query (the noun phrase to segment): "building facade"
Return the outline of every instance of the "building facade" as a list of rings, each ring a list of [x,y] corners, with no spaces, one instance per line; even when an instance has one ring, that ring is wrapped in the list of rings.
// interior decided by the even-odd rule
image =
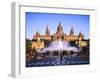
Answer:
[[[71,28],[69,35],[68,35],[65,33],[64,33],[62,24],[61,23],[60,21],[57,27],[57,32],[56,30],[55,34],[50,34],[50,31],[48,26],[47,25],[46,30],[44,35],[42,35],[38,32],[37,31],[35,35],[33,35],[33,39],[38,40],[34,42],[32,42],[32,48],[44,48],[45,45],[43,41],[40,40],[42,40],[51,41],[56,40],[60,38],[61,40],[68,41],[80,41],[80,42],[84,39],[84,35],[81,31],[80,33],[76,35],[74,32],[73,25]]]
[[[57,32],[56,30],[55,34],[50,34],[50,31],[48,26],[47,25],[45,33],[46,34],[42,35],[38,32],[37,31],[35,35],[33,35],[33,39],[38,39],[39,38],[45,40],[49,40],[50,41],[55,40],[59,38],[61,38],[63,40],[70,41],[79,40],[80,38],[80,40],[84,39],[84,36],[82,32],[78,33],[80,34],[75,35],[74,32],[73,25],[71,28],[69,35],[65,34],[63,31],[63,27],[61,23],[61,21],[57,27]]]

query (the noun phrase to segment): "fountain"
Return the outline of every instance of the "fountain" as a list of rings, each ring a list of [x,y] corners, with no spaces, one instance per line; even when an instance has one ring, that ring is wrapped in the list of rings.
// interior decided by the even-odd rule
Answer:
[[[69,51],[78,52],[79,50],[75,47],[70,46],[69,42],[68,41],[64,41],[59,39],[58,40],[52,41],[50,45],[48,45],[50,46],[45,48],[41,51],[43,52],[52,51]]]
[[[64,41],[60,39],[54,41],[52,41],[50,45],[49,46],[49,47],[44,48],[42,51],[42,53],[46,53],[48,50],[51,54],[55,51],[58,51],[58,56],[55,61],[56,61],[56,64],[54,65],[59,65],[64,63],[65,61],[63,58],[63,54],[62,56],[63,51],[70,52],[71,51],[75,52],[79,52],[79,50],[75,47],[70,46],[69,42],[68,41]]]

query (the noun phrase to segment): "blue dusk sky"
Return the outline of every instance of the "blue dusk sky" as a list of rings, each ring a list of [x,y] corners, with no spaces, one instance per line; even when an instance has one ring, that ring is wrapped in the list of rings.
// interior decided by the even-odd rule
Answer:
[[[73,14],[62,14],[46,13],[38,13],[30,12],[26,12],[25,19],[26,17],[26,38],[31,39],[32,39],[34,34],[38,31],[39,33],[43,35],[43,33],[44,35],[46,30],[47,24],[50,31],[51,35],[52,34],[56,33],[57,29],[57,27],[59,24],[60,21],[61,23],[62,24],[64,33],[67,33],[65,34],[69,35],[71,27],[73,26],[74,32],[76,35],[79,34],[80,31],[84,34],[85,38],[89,38],[89,31],[90,33],[89,28],[90,24],[89,26],[90,19],[89,15],[85,15]]]

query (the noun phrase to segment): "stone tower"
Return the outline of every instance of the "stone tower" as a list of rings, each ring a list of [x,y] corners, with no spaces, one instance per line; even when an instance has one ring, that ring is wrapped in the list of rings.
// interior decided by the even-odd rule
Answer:
[[[79,36],[79,40],[85,39],[84,38],[84,36],[82,32],[80,30]]]
[[[50,35],[50,31],[48,27],[48,25],[47,25],[45,34],[48,35]]]
[[[73,26],[72,25],[70,32],[70,36],[73,36],[74,34]]]

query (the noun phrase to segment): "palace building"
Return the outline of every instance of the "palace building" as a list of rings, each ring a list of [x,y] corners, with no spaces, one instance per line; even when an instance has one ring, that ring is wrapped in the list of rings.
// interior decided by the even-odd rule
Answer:
[[[35,41],[30,42],[32,43],[32,48],[36,48],[37,49],[46,47],[45,46],[44,40],[45,41],[49,41],[50,42],[56,40],[60,38],[61,40],[68,41],[76,41],[77,42],[78,41],[80,46],[86,46],[87,45],[86,42],[82,41],[84,39],[84,35],[81,31],[80,33],[76,35],[74,32],[73,25],[71,28],[69,35],[68,35],[65,33],[64,33],[62,24],[61,23],[60,21],[57,27],[57,32],[56,30],[55,34],[50,34],[50,31],[48,26],[46,27],[45,34],[43,35],[38,32],[37,31],[35,35],[33,35],[33,39],[37,40]]]
[[[50,41],[55,40],[59,38],[63,39],[61,40],[69,41],[73,41],[80,40],[84,39],[84,36],[81,31],[78,35],[76,35],[74,34],[74,30],[72,26],[69,34],[70,35],[65,34],[63,31],[63,27],[60,21],[59,24],[57,27],[57,32],[56,30],[55,34],[50,34],[50,31],[48,26],[47,25],[45,33],[46,34],[42,35],[38,32],[36,32],[36,33],[33,37],[33,39],[37,39],[40,38],[38,39],[49,40]]]

